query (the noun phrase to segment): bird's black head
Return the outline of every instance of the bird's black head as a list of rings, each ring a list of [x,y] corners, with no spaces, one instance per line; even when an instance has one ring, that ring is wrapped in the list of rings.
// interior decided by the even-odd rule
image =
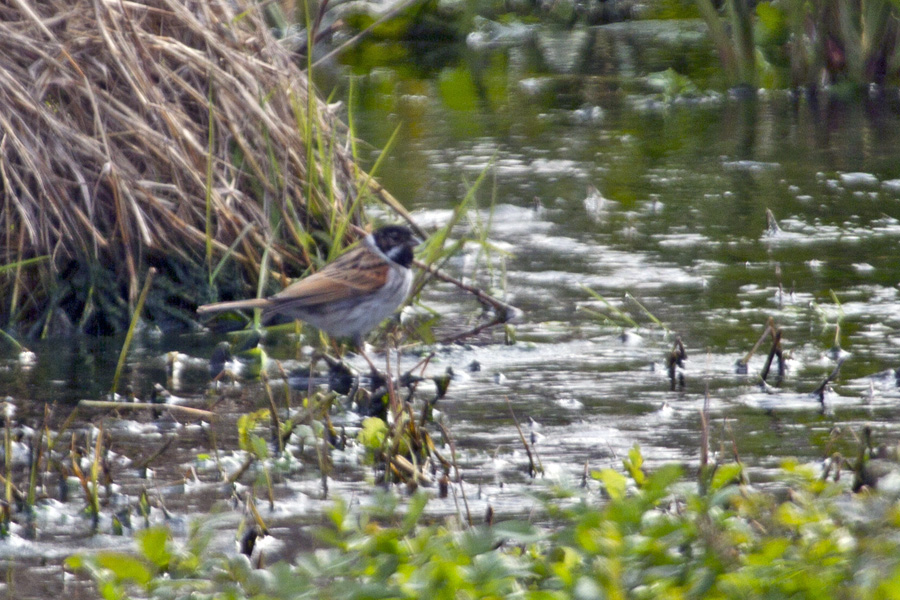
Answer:
[[[405,226],[389,225],[377,229],[372,233],[375,243],[380,250],[392,260],[401,266],[408,267],[411,265],[413,258],[413,248],[422,242]]]

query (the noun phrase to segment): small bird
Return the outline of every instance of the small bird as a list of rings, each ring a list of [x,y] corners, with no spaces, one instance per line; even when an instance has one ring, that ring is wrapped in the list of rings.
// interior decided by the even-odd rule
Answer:
[[[394,312],[407,299],[413,278],[410,268],[413,258],[413,248],[421,242],[407,227],[395,225],[380,227],[365,237],[357,248],[342,255],[319,271],[290,285],[280,292],[270,297],[208,304],[198,307],[197,314],[243,309],[262,309],[264,316],[279,314],[302,320],[336,338],[351,338],[358,348],[362,348],[363,337]]]

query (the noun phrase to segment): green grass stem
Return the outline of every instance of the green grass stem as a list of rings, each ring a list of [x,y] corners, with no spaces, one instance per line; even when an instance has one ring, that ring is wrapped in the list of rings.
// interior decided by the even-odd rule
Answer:
[[[594,298],[600,301],[621,320],[633,328],[640,328],[636,321],[624,312],[613,305],[604,297],[600,294],[591,289],[585,285],[581,285],[582,289],[583,289]]]
[[[111,393],[117,394],[119,381],[125,364],[125,360],[133,338],[134,332],[153,280],[157,272],[155,268],[151,267],[148,271],[147,277],[135,308],[118,361],[112,384]]]
[[[26,505],[29,510],[34,507],[36,496],[37,479],[42,451],[44,435],[48,428],[48,423],[50,415],[50,408],[49,404],[44,404],[44,425],[39,429],[37,441],[35,445],[35,454],[32,458],[30,468],[29,482]]]
[[[0,266],[0,274],[13,270],[19,270],[19,269],[43,262],[49,259],[50,255],[45,255],[22,260]]]
[[[640,302],[632,295],[628,291],[624,296],[638,306],[651,321],[659,327],[664,330],[667,335],[672,331],[665,325],[654,315]]]
[[[232,256],[243,239],[253,228],[253,223],[247,223],[239,234],[223,255],[210,274],[210,284],[212,285],[217,278],[221,270],[227,262],[228,259]]]
[[[0,329],[0,338],[7,340],[11,344],[15,347],[18,352],[21,352],[27,349],[8,333],[2,329]]]
[[[213,93],[214,83],[210,74],[210,81],[208,97],[208,142],[205,189],[205,239],[207,264],[210,271],[210,286],[215,278],[213,274],[212,264],[213,258],[213,238],[212,205],[214,178],[215,120],[214,113],[215,113]],[[250,226],[248,224],[245,230]]]

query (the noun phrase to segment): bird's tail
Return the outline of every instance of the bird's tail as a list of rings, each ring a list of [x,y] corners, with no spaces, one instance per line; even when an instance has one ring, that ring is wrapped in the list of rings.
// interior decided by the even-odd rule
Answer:
[[[263,309],[269,306],[269,300],[264,298],[252,299],[235,301],[221,302],[199,306],[196,311],[199,314],[227,311],[231,310],[260,308]]]

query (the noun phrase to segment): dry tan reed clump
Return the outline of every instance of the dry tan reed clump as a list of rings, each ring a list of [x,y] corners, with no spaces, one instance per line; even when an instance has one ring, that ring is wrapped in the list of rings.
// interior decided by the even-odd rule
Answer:
[[[308,267],[311,231],[326,231],[323,241],[346,233],[345,225],[360,220],[357,196],[366,178],[356,169],[335,119],[315,96],[310,99],[306,75],[268,30],[257,4],[243,0],[48,0],[0,0],[0,325],[29,335],[77,330],[96,332],[119,331],[127,321],[148,267],[160,270],[147,304],[150,317],[167,327],[192,322],[197,301],[245,294],[255,287],[264,248],[269,248],[272,270],[292,277]],[[226,265],[215,278],[209,277],[219,263]]]

